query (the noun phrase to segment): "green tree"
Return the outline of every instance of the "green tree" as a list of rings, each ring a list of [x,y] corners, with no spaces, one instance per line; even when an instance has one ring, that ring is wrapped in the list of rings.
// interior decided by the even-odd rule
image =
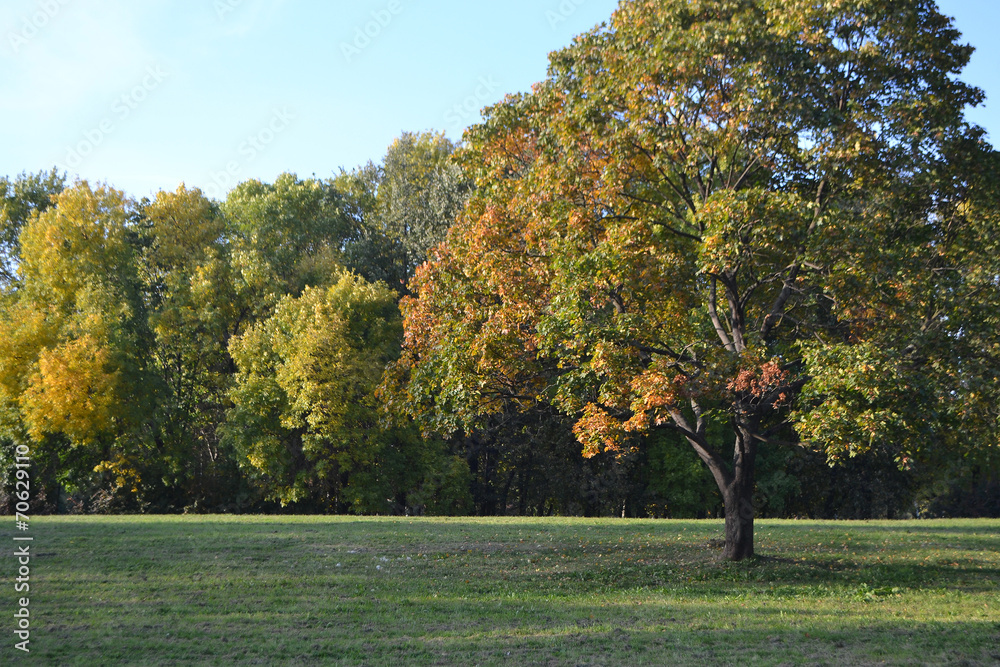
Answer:
[[[10,289],[17,277],[17,269],[20,252],[20,231],[34,212],[42,213],[51,205],[51,197],[61,192],[65,186],[65,175],[59,174],[54,167],[51,171],[34,174],[23,173],[12,181],[6,177],[0,178],[0,287],[6,290]]]
[[[166,388],[157,405],[158,438],[162,449],[148,467],[158,469],[163,485],[155,502],[182,507],[194,503],[225,504],[238,476],[233,457],[221,447],[219,428],[224,421],[235,368],[228,352],[228,340],[236,331],[240,309],[225,236],[228,226],[217,206],[196,189],[180,187],[174,192],[160,192],[142,210],[147,244],[141,259],[149,310],[149,325],[156,340],[152,352],[153,367]]]
[[[466,201],[470,187],[457,164],[450,159],[456,147],[444,135],[429,133],[404,133],[390,145],[380,165],[370,163],[349,173],[342,173],[333,183],[345,195],[347,215],[354,221],[354,232],[347,246],[347,265],[369,280],[384,282],[401,293],[418,265],[426,260],[430,249],[442,242],[447,231]]]
[[[349,225],[349,230],[344,240],[344,262],[346,266],[370,282],[381,282],[385,284],[398,286],[403,278],[400,270],[398,241],[386,233],[376,219],[378,189],[382,178],[382,167],[371,161],[349,172],[343,171],[329,182],[340,198],[340,207]]]
[[[400,247],[401,274],[407,279],[411,278],[416,267],[425,261],[429,250],[444,240],[447,231],[464,204],[467,186],[457,165],[449,160],[456,147],[442,134],[424,133],[420,134],[404,133],[389,148],[383,160],[382,175],[376,204],[379,224],[389,237],[397,240]]]
[[[956,79],[971,52],[933,2],[922,0],[705,0],[625,1],[609,21],[552,56],[549,75],[531,94],[515,96],[488,110],[485,123],[470,130],[462,160],[477,190],[444,245],[411,283],[418,298],[403,301],[407,343],[396,375],[398,404],[438,431],[471,428],[485,415],[544,402],[572,415],[585,455],[630,451],[653,429],[679,432],[711,471],[725,505],[725,559],[752,557],[757,447],[801,440],[836,461],[878,446],[894,449],[899,466],[918,465],[979,445],[995,446],[998,279],[992,247],[996,237],[995,152],[962,116],[983,94]]]
[[[328,185],[314,179],[300,180],[295,175],[286,173],[279,176],[273,185],[254,180],[245,181],[232,190],[220,207],[229,224],[227,238],[231,246],[231,260],[243,310],[240,320],[246,325],[268,316],[278,301],[287,294],[298,295],[305,287],[325,284],[341,264],[341,247],[348,230],[337,193]]]
[[[399,434],[381,426],[378,402],[374,394],[386,365],[398,356],[401,324],[394,293],[381,284],[371,284],[343,270],[335,275],[329,288],[306,288],[299,297],[287,296],[280,301],[272,317],[253,326],[229,345],[239,369],[231,396],[234,406],[225,431],[269,496],[283,504],[300,503],[335,510],[356,505],[365,508],[366,490],[344,488],[352,472],[371,466]]]

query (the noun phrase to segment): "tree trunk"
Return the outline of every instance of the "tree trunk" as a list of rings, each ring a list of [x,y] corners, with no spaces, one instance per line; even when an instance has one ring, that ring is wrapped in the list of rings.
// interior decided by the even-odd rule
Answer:
[[[740,428],[737,433],[737,440],[735,449],[733,474],[726,487],[721,489],[725,506],[725,545],[723,553],[723,560],[739,561],[754,556],[754,518],[753,495],[755,483],[755,467],[756,443],[748,429]]]
[[[745,421],[735,425],[736,437],[732,470],[730,471],[723,457],[707,442],[705,423],[700,409],[696,402],[691,402],[698,420],[696,428],[692,428],[690,423],[678,410],[672,414],[674,421],[711,472],[723,497],[725,508],[725,543],[723,559],[737,561],[754,556],[753,524],[754,510],[752,499],[755,485],[755,473],[756,441],[753,434],[757,425],[756,421]]]
[[[722,558],[726,560],[737,561],[754,556],[754,511],[752,501],[752,485],[738,485],[734,482],[729,491],[724,493],[725,513],[725,545]]]

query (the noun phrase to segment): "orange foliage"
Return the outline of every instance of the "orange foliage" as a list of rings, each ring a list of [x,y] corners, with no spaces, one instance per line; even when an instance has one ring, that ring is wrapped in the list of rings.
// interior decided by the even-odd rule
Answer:
[[[688,378],[678,373],[671,377],[657,369],[649,369],[634,378],[631,385],[636,398],[631,405],[634,415],[625,425],[627,431],[645,431],[652,422],[655,426],[667,423],[670,418],[669,411],[675,408]]]
[[[758,367],[741,369],[735,377],[727,385],[727,389],[735,393],[747,393],[756,398],[761,398],[767,393],[786,383],[789,377],[788,371],[782,370],[778,363],[773,360],[765,363]],[[784,403],[788,398],[785,393],[780,393],[775,404]]]
[[[582,417],[573,425],[573,432],[584,447],[583,452],[583,457],[590,458],[604,451],[618,452],[622,449],[627,435],[620,421],[611,416],[602,408],[590,402],[585,408]]]

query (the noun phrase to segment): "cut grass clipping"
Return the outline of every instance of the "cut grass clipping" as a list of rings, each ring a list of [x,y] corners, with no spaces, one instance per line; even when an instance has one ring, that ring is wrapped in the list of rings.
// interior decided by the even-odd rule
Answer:
[[[713,541],[721,534],[722,522],[588,519],[126,516],[122,517],[39,517],[32,522],[30,657],[14,649],[13,610],[19,596],[9,585],[1,603],[8,627],[3,654],[45,664],[457,664],[652,665],[675,664],[1000,664],[1000,522],[981,520],[889,522],[758,521],[757,548],[764,557],[738,564],[720,562]],[[16,573],[15,559],[6,558],[9,581]]]

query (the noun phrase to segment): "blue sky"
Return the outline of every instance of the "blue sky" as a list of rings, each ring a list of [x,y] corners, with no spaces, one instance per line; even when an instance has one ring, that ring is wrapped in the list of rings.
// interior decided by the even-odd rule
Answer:
[[[105,181],[138,197],[185,182],[219,198],[237,181],[255,177],[270,181],[283,171],[323,177],[382,156],[391,140],[403,131],[444,130],[454,140],[478,117],[478,109],[510,92],[526,90],[545,75],[548,53],[610,16],[617,0],[506,0],[502,3],[462,0],[360,0],[3,0],[0,13],[0,176],[57,166],[91,181]],[[994,34],[1000,26],[1000,3],[993,0],[940,0],[939,4],[978,51],[963,78],[987,91],[987,107],[970,111],[970,117],[1000,139],[1000,42]]]

